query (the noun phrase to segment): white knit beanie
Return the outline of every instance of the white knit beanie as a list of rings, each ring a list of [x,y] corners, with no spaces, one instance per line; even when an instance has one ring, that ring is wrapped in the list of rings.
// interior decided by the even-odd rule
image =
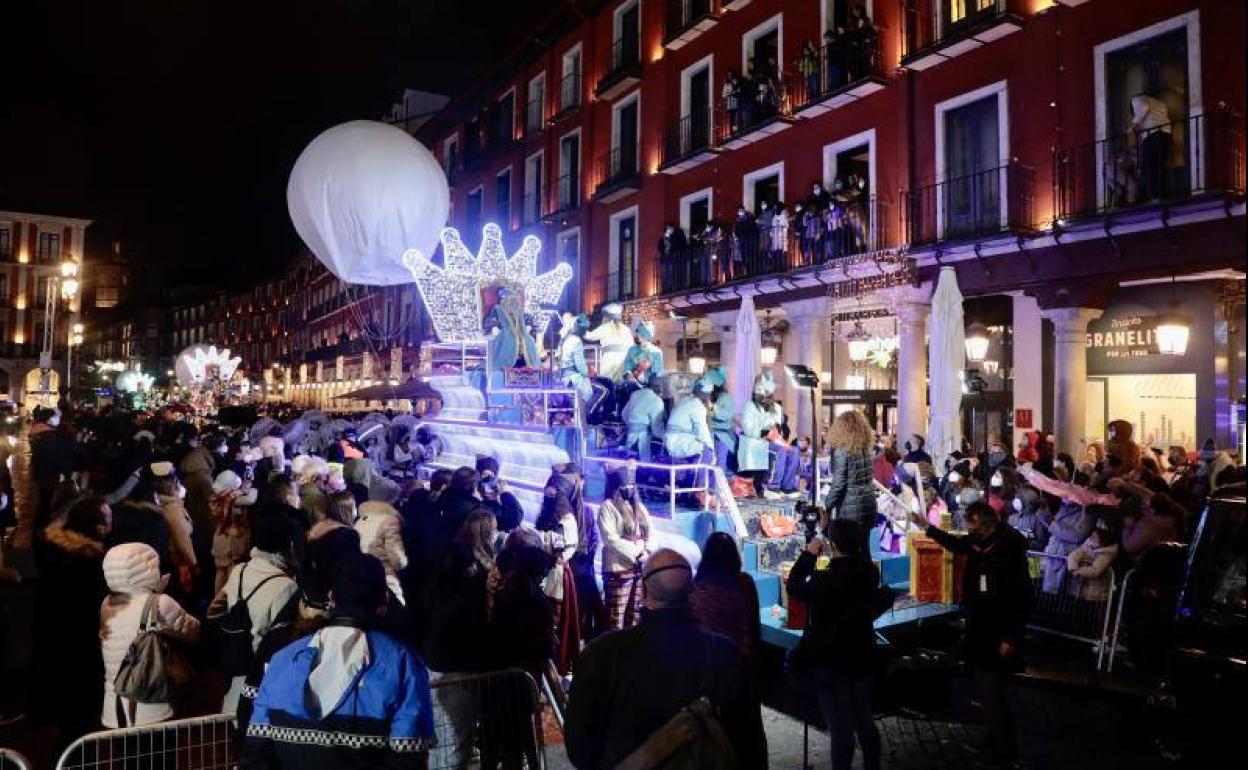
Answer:
[[[156,592],[160,585],[160,566],[159,557],[155,550],[145,543],[132,542],[115,546],[106,553],[103,562],[103,572],[108,586],[111,591],[119,593]]]

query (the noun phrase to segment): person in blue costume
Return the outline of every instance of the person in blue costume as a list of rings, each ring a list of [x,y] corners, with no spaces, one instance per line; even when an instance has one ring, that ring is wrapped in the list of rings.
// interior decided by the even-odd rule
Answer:
[[[724,472],[726,477],[731,477],[737,445],[737,438],[734,426],[734,418],[735,406],[733,398],[726,388],[727,382],[726,372],[722,366],[709,370],[704,377],[714,385],[711,401],[709,422],[714,439],[714,447],[716,463]]]
[[[665,405],[658,392],[660,380],[654,378],[649,387],[638,389],[632,394],[622,410],[621,417],[627,427],[625,449],[631,453],[635,446],[638,458],[644,462],[650,462],[652,454],[652,440],[663,438],[665,430]]]
[[[653,324],[647,321],[640,321],[635,331],[636,342],[629,350],[625,357],[622,376],[624,382],[634,388],[647,386],[651,380],[664,374],[664,357],[661,349],[653,343],[655,329]]]
[[[764,481],[771,477],[770,487],[788,492],[796,489],[796,478],[800,457],[796,448],[782,441],[779,431],[784,422],[783,408],[775,399],[776,382],[770,371],[764,371],[757,376],[753,388],[753,398],[743,408],[741,416],[741,434],[738,444],[738,471],[753,476],[756,493],[763,496]],[[770,460],[771,453],[776,454],[776,468],[772,470]]]
[[[674,462],[711,464],[714,460],[714,441],[708,422],[708,408],[714,387],[711,381],[703,377],[695,382],[691,394],[683,398],[673,409],[668,419],[664,440],[665,448]],[[705,473],[700,471],[694,484],[701,487],[705,482]]]
[[[558,350],[559,378],[563,384],[572,388],[585,403],[587,415],[592,412],[599,402],[607,395],[606,388],[592,378],[585,358],[583,335],[589,331],[590,323],[588,317],[583,313],[574,316],[568,312],[562,316],[561,341]]]
[[[496,329],[488,344],[489,369],[495,371],[507,368],[541,366],[537,343],[529,329],[529,321],[524,312],[525,300],[521,293],[503,287],[499,291],[499,300],[487,316],[482,328],[487,334]]]

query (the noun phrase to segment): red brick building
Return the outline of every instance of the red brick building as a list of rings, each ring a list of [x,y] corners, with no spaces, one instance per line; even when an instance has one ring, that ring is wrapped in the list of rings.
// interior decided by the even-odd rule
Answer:
[[[925,340],[930,292],[941,266],[954,265],[971,313],[993,329],[996,361],[980,422],[966,429],[979,437],[1008,435],[1021,409],[1073,451],[1096,437],[1095,420],[1139,407],[1144,377],[1181,377],[1185,436],[1229,439],[1231,409],[1242,393],[1243,345],[1234,335],[1243,297],[1244,69],[1217,54],[1244,49],[1245,6],[1218,0],[736,0],[616,0],[572,3],[536,25],[526,45],[501,57],[496,70],[417,133],[445,163],[452,183],[453,222],[472,241],[483,222],[497,221],[515,234],[539,233],[550,259],[572,262],[577,276],[568,305],[591,309],[611,299],[634,300],[638,310],[672,309],[708,322],[712,333],[675,344],[686,333],[670,323],[661,333],[675,360],[688,344],[718,346],[718,356],[728,361],[737,296],[750,293],[786,354],[829,372],[828,407],[868,406],[882,429],[908,435],[925,425]],[[711,218],[730,230],[736,209],[806,201],[816,180],[829,188],[854,186],[844,208],[857,230],[855,246],[829,262],[807,256],[792,224],[783,247],[726,271],[727,251],[715,252],[710,269],[690,269],[696,254],[663,272],[656,247],[668,223],[695,235]],[[1103,360],[1087,344],[1099,323],[1131,317],[1153,324],[1177,298],[1202,309],[1191,322],[1193,349],[1180,357],[1150,351]],[[862,327],[902,343],[892,365],[863,373],[860,361],[846,362],[844,336]],[[747,113],[724,100],[726,74],[750,70],[779,69]],[[859,257],[881,253],[905,255],[906,286],[894,286]],[[828,27],[844,27],[847,35],[821,47]],[[784,397],[805,422],[809,410],[790,392]],[[866,10],[870,32],[857,31],[856,5]],[[1134,396],[1111,396],[1129,377]],[[1147,283],[1172,283],[1169,295]]]

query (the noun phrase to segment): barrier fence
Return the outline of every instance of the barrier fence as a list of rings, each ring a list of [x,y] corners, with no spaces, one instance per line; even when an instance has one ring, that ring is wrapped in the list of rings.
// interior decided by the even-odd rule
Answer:
[[[57,764],[57,770],[138,770],[142,768],[189,770],[229,770],[237,765],[235,734],[232,715],[219,714],[135,727],[122,728],[89,734],[74,741],[62,754]]]
[[[541,704],[536,683],[528,673],[515,669],[479,674],[431,674],[430,687],[437,744],[428,757],[428,770],[461,769],[473,762],[483,768],[511,767],[535,770],[546,767],[541,726]],[[73,742],[60,757],[56,770],[230,770],[238,765],[236,732],[231,714],[214,715],[92,733]],[[31,770],[21,755],[0,749],[0,770]]]
[[[1097,657],[1097,670],[1112,670],[1113,653],[1122,617],[1122,599],[1125,580],[1121,586],[1112,567],[1098,577],[1082,578],[1074,575],[1068,570],[1067,556],[1029,551],[1028,556],[1033,588],[1033,604],[1027,626],[1034,631],[1089,644]]]

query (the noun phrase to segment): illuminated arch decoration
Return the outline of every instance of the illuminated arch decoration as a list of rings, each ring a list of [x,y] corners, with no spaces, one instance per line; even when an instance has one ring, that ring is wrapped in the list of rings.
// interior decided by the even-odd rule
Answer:
[[[484,310],[482,296],[484,290],[496,287],[504,287],[522,292],[527,311],[535,320],[535,336],[540,340],[557,311],[554,307],[574,273],[568,263],[561,263],[546,273],[537,274],[538,258],[542,248],[541,240],[534,236],[526,236],[518,250],[509,258],[506,253],[500,228],[492,223],[484,226],[481,247],[474,256],[463,243],[457,229],[448,227],[441,232],[443,265],[436,265],[420,251],[410,250],[403,254],[403,263],[412,274],[440,342],[482,342],[487,338],[482,328]]]

